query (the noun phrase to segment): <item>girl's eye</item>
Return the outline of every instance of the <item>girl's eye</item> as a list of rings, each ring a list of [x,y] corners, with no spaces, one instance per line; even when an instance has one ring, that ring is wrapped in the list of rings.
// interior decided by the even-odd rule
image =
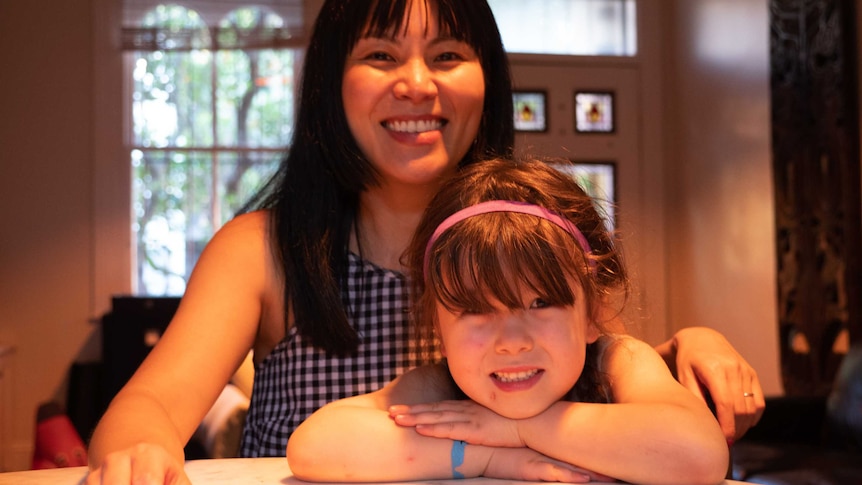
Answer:
[[[530,305],[530,309],[540,309],[547,308],[552,306],[550,302],[541,298],[536,298]]]
[[[487,312],[480,309],[464,309],[459,313],[463,316],[476,316],[485,314]]]

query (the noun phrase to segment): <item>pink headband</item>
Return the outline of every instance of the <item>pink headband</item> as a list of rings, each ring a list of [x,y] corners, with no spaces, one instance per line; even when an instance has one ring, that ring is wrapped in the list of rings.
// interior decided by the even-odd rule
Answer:
[[[431,248],[440,236],[447,230],[457,223],[471,217],[482,214],[494,212],[511,212],[531,215],[542,218],[551,222],[563,229],[574,237],[586,255],[591,254],[591,249],[587,240],[578,228],[570,221],[540,206],[523,202],[495,200],[479,203],[465,208],[452,214],[439,224],[426,245],[423,267],[427,275]],[[595,260],[589,259],[590,265],[595,272]]]

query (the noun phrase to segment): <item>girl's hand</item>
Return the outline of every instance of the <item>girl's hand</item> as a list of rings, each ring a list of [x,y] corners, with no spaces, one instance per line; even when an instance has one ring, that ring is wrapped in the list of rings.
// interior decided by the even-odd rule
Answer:
[[[584,483],[592,481],[615,482],[613,478],[592,472],[548,457],[528,448],[496,448],[493,453],[487,467],[482,475],[486,477],[511,480],[562,482],[571,483]]]
[[[505,418],[470,400],[461,400],[457,401],[442,401],[434,403],[413,405],[394,405],[389,408],[389,414],[399,426],[415,427],[417,433],[425,436],[465,441],[471,444],[495,447],[524,447],[525,443],[519,435],[517,420]]]
[[[129,448],[106,455],[100,467],[90,471],[85,480],[84,485],[117,484],[141,484],[192,485],[183,468],[183,464],[170,455],[166,449],[157,445],[146,443],[142,443]]]
[[[680,330],[674,337],[676,375],[679,382],[701,399],[707,401],[702,388],[705,388],[715,405],[715,411],[722,430],[729,444],[740,438],[759,421],[765,407],[764,395],[756,372],[720,333],[704,327],[694,327]]]

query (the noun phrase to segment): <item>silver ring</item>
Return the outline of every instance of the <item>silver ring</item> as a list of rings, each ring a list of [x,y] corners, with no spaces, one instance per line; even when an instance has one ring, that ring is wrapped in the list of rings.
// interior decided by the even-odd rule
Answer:
[[[744,392],[743,395],[743,397],[754,397],[754,393],[748,392]]]

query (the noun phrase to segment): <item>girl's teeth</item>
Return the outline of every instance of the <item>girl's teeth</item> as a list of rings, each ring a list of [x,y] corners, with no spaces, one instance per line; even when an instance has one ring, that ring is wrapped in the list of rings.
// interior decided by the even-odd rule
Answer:
[[[437,120],[411,120],[409,121],[393,121],[387,123],[387,128],[393,131],[409,133],[420,133],[439,129],[442,125],[441,121]]]
[[[495,377],[503,382],[514,382],[526,380],[538,373],[538,370],[534,369],[534,370],[518,372],[514,373],[494,373]]]

